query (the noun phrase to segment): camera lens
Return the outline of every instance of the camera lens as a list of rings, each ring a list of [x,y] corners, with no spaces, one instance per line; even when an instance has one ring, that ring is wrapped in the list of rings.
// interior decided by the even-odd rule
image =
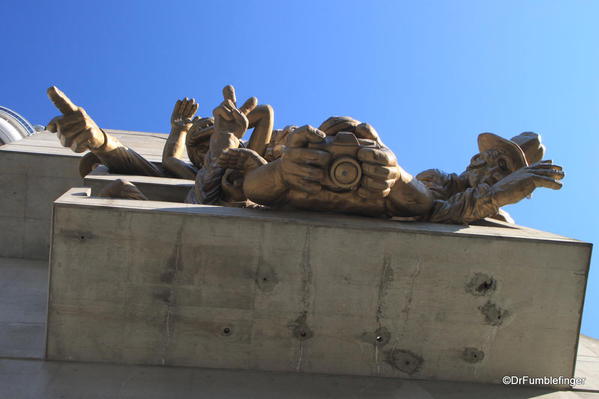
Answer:
[[[360,165],[355,159],[348,157],[341,157],[333,162],[330,169],[330,179],[339,187],[348,189],[357,185],[361,179],[362,173]]]

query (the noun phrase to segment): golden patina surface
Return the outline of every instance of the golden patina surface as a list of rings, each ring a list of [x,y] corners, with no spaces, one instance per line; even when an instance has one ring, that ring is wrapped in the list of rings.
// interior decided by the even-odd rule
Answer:
[[[98,164],[105,164],[112,173],[196,179],[195,188],[188,194],[187,201],[192,203],[292,208],[389,217],[397,216],[442,223],[466,224],[488,217],[514,222],[500,207],[528,198],[538,186],[559,190],[564,173],[561,167],[543,159],[545,149],[538,134],[526,131],[508,140],[491,133],[481,133],[478,138],[479,151],[462,174],[447,174],[433,168],[414,176],[400,167],[395,156],[372,126],[349,117],[330,117],[317,128],[307,125],[274,129],[274,112],[271,106],[260,104],[254,96],[238,107],[234,87],[226,86],[223,90],[223,102],[213,110],[212,117],[195,116],[199,106],[194,99],[184,98],[176,102],[171,117],[171,131],[164,148],[161,165],[155,165],[102,130],[81,107],[77,106],[56,87],[48,88],[48,95],[62,114],[51,121],[47,129],[56,133],[62,145],[76,152],[91,151],[82,161],[81,173],[87,173]],[[105,195],[118,198],[144,199],[143,194],[126,182],[118,181],[104,191]],[[248,142],[241,140],[249,129],[254,129]],[[186,152],[191,162],[185,159]]]

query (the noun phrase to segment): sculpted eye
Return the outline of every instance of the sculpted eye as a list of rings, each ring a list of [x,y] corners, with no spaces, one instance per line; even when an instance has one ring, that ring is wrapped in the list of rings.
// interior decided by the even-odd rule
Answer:
[[[503,159],[499,159],[498,162],[499,167],[504,171],[508,172],[509,170],[509,169],[505,160]]]

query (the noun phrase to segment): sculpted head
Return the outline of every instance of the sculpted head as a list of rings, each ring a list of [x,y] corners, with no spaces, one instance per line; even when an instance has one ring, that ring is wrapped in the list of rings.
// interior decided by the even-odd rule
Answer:
[[[544,154],[545,148],[541,143],[541,136],[532,132],[525,132],[508,140],[491,133],[483,133],[479,135],[478,140],[479,152],[471,159],[470,164],[467,168],[465,173],[470,186],[473,187],[483,183],[492,185],[517,170],[540,161]]]

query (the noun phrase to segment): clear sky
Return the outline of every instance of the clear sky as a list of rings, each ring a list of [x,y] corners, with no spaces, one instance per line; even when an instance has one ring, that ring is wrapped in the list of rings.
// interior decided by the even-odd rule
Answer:
[[[0,104],[15,110],[34,123],[45,124],[57,113],[45,95],[45,89],[55,83],[103,127],[168,133],[171,107],[179,97],[195,97],[200,103],[200,114],[207,115],[220,102],[222,86],[233,83],[241,100],[253,95],[275,107],[277,128],[293,123],[318,125],[329,115],[348,115],[373,124],[407,170],[414,173],[434,167],[450,172],[461,172],[477,149],[476,135],[487,130],[509,138],[525,130],[541,133],[548,150],[546,157],[565,167],[566,175],[562,191],[539,189],[531,199],[506,208],[520,224],[595,243],[599,242],[599,219],[593,207],[598,205],[597,162],[599,155],[599,2],[570,0],[464,1],[309,1],[143,1],[15,1],[3,3],[0,30],[2,45]],[[596,258],[591,267],[582,330],[584,334],[599,337],[599,264]]]

